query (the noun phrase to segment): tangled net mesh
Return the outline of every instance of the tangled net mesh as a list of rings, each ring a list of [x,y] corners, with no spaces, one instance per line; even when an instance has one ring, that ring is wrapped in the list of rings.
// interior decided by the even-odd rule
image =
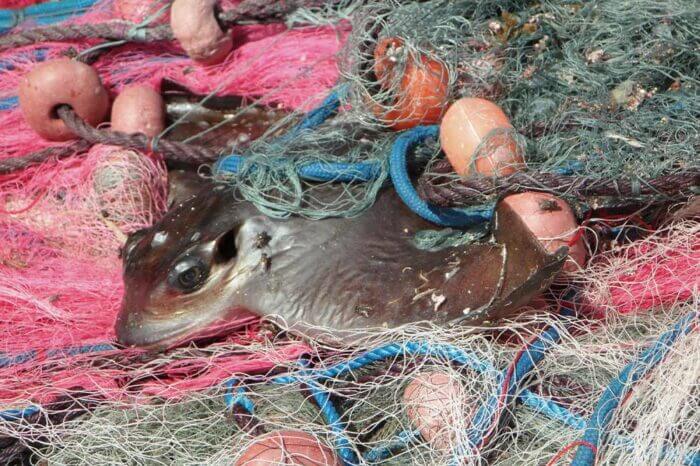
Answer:
[[[700,140],[699,68],[697,46],[700,41],[699,14],[692,2],[681,0],[666,2],[596,2],[589,4],[547,2],[432,1],[416,3],[384,2],[343,2],[345,15],[352,15],[352,30],[338,58],[342,86],[339,90],[343,111],[340,120],[301,134],[293,141],[262,138],[250,147],[247,166],[256,166],[256,175],[245,169],[237,175],[245,196],[271,215],[284,216],[292,212],[315,218],[343,215],[353,216],[369,204],[385,181],[388,153],[384,140],[387,128],[402,129],[413,123],[438,121],[443,107],[421,93],[425,82],[444,84],[446,98],[452,100],[464,96],[489,98],[499,104],[511,118],[513,131],[492,133],[480,144],[477,157],[490,154],[509,139],[523,156],[530,171],[571,173],[589,179],[648,179],[698,168],[696,153]],[[314,192],[291,167],[303,161],[328,162],[377,162],[381,174],[372,182],[346,189],[336,199],[300,207],[302,191]],[[428,141],[417,158],[426,176],[448,185],[460,177],[431,169],[442,156],[438,144]],[[375,48],[383,50],[383,67],[376,66]],[[496,190],[481,193],[483,203],[494,200]],[[615,200],[595,199],[596,206],[615,205]],[[419,100],[421,110],[410,111],[409,99]],[[552,191],[565,197],[569,194],[565,186]],[[305,10],[297,18],[319,18]]]
[[[566,277],[577,289],[588,320],[558,319],[542,305],[493,329],[406,328],[376,332],[367,348],[331,348],[276,334],[254,322],[244,332],[203,348],[187,347],[159,356],[109,347],[122,289],[118,251],[125,235],[154,222],[167,207],[166,171],[162,161],[97,145],[91,151],[0,178],[3,215],[0,219],[0,398],[3,409],[37,407],[23,419],[0,418],[2,459],[28,447],[34,464],[229,464],[261,433],[287,428],[310,433],[330,447],[339,436],[324,417],[310,388],[319,383],[305,368],[321,371],[387,343],[409,340],[435,346],[447,344],[467,352],[501,372],[531,338],[549,324],[563,335],[518,389],[566,407],[581,424],[586,421],[607,384],[640,352],[684,315],[698,308],[700,247],[697,221],[679,222],[599,255],[585,268]],[[237,28],[243,43],[232,59],[207,71],[194,67],[173,44],[116,46],[94,63],[113,95],[130,82],[153,84],[169,78],[200,94],[240,94],[247,99],[237,115],[254,105],[276,103],[291,112],[246,148],[243,169],[225,179],[237,187],[237,194],[272,216],[357,216],[370,205],[388,178],[388,155],[396,134],[387,129],[416,117],[402,111],[402,77],[412,67],[445,83],[448,97],[475,96],[495,100],[511,118],[515,131],[488,137],[479,150],[488,153],[505,138],[513,138],[531,170],[564,170],[597,179],[636,176],[645,179],[698,167],[700,117],[699,80],[700,14],[693,0],[602,0],[585,3],[457,0],[408,3],[389,1],[345,2],[297,11],[287,22],[300,30],[268,25]],[[457,454],[466,464],[538,464],[570,458],[567,449],[583,432],[521,402],[506,404],[486,444],[473,450],[463,448],[476,408],[499,389],[494,371],[479,372],[441,357],[400,354],[320,383],[340,413],[350,450],[366,459],[372,450],[381,464],[448,464]],[[696,331],[678,340],[662,363],[638,383],[613,418],[609,439],[598,451],[598,464],[684,464],[684,457],[697,451],[699,425],[700,341]],[[369,182],[343,182],[332,199],[322,194],[330,183],[305,182],[298,174],[299,165],[331,162],[374,163],[378,174]],[[427,414],[404,400],[407,388],[420,374],[443,373],[457,388],[429,387],[444,402],[436,424],[423,435],[410,413]],[[60,56],[69,46],[50,43],[2,53],[0,98],[11,98],[22,75],[36,63],[38,50],[46,57]],[[50,145],[36,139],[15,108],[2,112],[2,157],[21,155]],[[341,114],[323,125],[286,139],[283,134],[322,99],[340,76]],[[236,377],[255,407],[253,417],[227,405],[225,381]],[[375,44],[391,37],[395,71],[380,79],[373,64]],[[412,170],[431,169],[442,156],[435,140],[415,150]],[[75,22],[107,20],[112,2],[106,1]],[[448,245],[457,243],[436,230],[417,242]],[[276,376],[289,373],[298,378],[292,384],[273,384]],[[95,44],[71,44],[80,52]],[[201,143],[210,128],[191,139]],[[484,202],[493,200],[495,193],[485,192]],[[51,352],[69,346],[80,350]],[[471,232],[460,241],[475,241]]]
[[[119,401],[98,407],[89,414],[76,419],[41,426],[23,422],[3,425],[3,432],[34,441],[35,459],[46,459],[55,464],[123,464],[130,461],[152,464],[228,464],[261,432],[290,429],[311,433],[330,446],[337,435],[325,422],[308,388],[318,383],[316,378],[304,374],[298,362],[278,362],[274,372],[297,374],[297,384],[274,384],[274,374],[256,377],[245,374],[248,397],[255,405],[254,423],[227,408],[223,386],[176,399],[154,399],[148,404]],[[562,322],[540,311],[486,333],[459,329],[443,330],[407,329],[374,335],[377,344],[408,340],[425,342],[430,345],[448,344],[471,353],[478,359],[503,368],[537,332],[532,329],[544,325],[559,326],[564,336],[517,392],[528,390],[566,407],[579,419],[587,419],[604,387],[645,347],[694,306],[678,304],[661,313],[616,316],[606,320],[604,330],[598,325],[571,320],[564,331]],[[440,357],[400,355],[323,382],[347,424],[344,433],[360,454],[384,447],[400,433],[417,430],[408,413],[417,407],[404,399],[407,388],[419,374],[443,373],[460,388],[448,391],[443,384],[434,386],[434,394],[442,404],[422,414],[436,418],[432,443],[415,438],[381,462],[385,464],[448,464],[455,444],[463,440],[475,408],[498,389],[493,372],[480,373]],[[700,358],[698,334],[693,332],[678,342],[662,364],[640,383],[614,418],[609,441],[599,453],[600,464],[625,464],[634,460],[642,464],[683,464],[682,457],[696,450],[699,416],[696,395]],[[580,431],[548,417],[526,405],[508,405],[500,415],[506,427],[497,430],[486,447],[462,456],[467,464],[479,464],[480,458],[488,458],[494,464],[534,464],[552,458],[561,448],[580,437]],[[306,349],[306,360],[313,360],[315,369],[322,370],[359,355],[363,350],[331,351],[315,344]],[[75,401],[85,406],[100,398],[95,393]]]

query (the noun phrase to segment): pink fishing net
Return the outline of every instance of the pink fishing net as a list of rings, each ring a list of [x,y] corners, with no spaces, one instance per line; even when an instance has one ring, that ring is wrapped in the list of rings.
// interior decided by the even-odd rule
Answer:
[[[202,354],[189,354],[181,360],[152,361],[144,367],[141,352],[109,349],[114,339],[113,327],[122,294],[120,247],[129,233],[152,224],[166,210],[167,174],[163,162],[153,157],[108,146],[96,146],[86,152],[0,177],[0,404],[1,408],[37,403],[48,403],[67,391],[87,391],[109,399],[120,399],[138,379],[139,394],[174,397],[218,383],[230,373],[267,371],[281,360],[296,359],[307,349],[304,344],[263,345],[255,326]],[[106,52],[93,64],[113,98],[126,84],[143,83],[158,88],[164,79],[172,80],[199,94],[235,94],[277,104],[291,110],[307,110],[325,96],[338,79],[335,56],[348,33],[347,25],[290,29],[281,24],[233,27],[236,49],[223,64],[204,68],[195,64],[173,43],[122,46]],[[10,50],[0,53],[0,98],[7,106],[0,114],[0,158],[17,157],[51,146],[66,145],[42,140],[27,126],[13,101],[21,78],[39,61],[61,56],[71,49],[85,51],[95,44],[91,40],[79,43],[47,43]],[[112,19],[112,3],[103,1],[71,23],[91,23]],[[66,347],[75,352],[102,349],[91,353],[65,353]]]

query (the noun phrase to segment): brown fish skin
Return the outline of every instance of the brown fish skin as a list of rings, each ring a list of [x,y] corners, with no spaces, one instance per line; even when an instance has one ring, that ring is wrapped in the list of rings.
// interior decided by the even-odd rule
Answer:
[[[281,134],[287,129],[283,121],[293,112],[273,105],[252,104],[249,99],[234,95],[226,96],[208,96],[195,94],[174,82],[165,81],[162,92],[166,104],[167,124],[178,123],[168,131],[166,138],[178,141],[190,140],[195,144],[223,148],[232,151],[239,151],[245,148],[253,141],[269,131],[272,136]]]
[[[410,240],[417,231],[434,227],[409,211],[391,188],[381,192],[374,206],[359,217],[314,221],[297,217],[282,220],[266,217],[248,202],[236,202],[227,187],[210,185],[169,212],[158,224],[130,238],[125,248],[124,279],[126,292],[116,326],[118,341],[125,345],[164,349],[190,340],[229,331],[256,316],[263,316],[286,329],[316,339],[354,343],[361,339],[363,328],[394,327],[417,322],[485,324],[510,315],[547,287],[566,259],[566,247],[549,256],[514,213],[502,205],[496,212],[493,228],[496,242],[432,251],[418,250]],[[182,288],[195,282],[192,291]]]

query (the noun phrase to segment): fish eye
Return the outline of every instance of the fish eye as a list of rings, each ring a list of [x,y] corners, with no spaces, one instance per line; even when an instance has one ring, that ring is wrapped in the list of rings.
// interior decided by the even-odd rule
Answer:
[[[169,274],[168,281],[171,286],[185,292],[193,292],[203,285],[208,276],[208,268],[200,258],[191,256],[183,259],[175,265]]]

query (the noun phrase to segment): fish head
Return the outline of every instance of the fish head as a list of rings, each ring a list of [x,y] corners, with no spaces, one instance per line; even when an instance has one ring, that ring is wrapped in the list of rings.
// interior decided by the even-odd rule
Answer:
[[[189,340],[213,337],[245,325],[254,319],[254,315],[243,307],[229,304],[239,302],[231,296],[241,289],[238,285],[247,281],[255,269],[254,264],[247,264],[238,250],[239,231],[250,214],[242,203],[237,203],[225,186],[209,185],[187,199],[178,203],[155,225],[130,235],[122,251],[125,293],[116,323],[117,340],[123,345],[159,349],[175,346]]]

